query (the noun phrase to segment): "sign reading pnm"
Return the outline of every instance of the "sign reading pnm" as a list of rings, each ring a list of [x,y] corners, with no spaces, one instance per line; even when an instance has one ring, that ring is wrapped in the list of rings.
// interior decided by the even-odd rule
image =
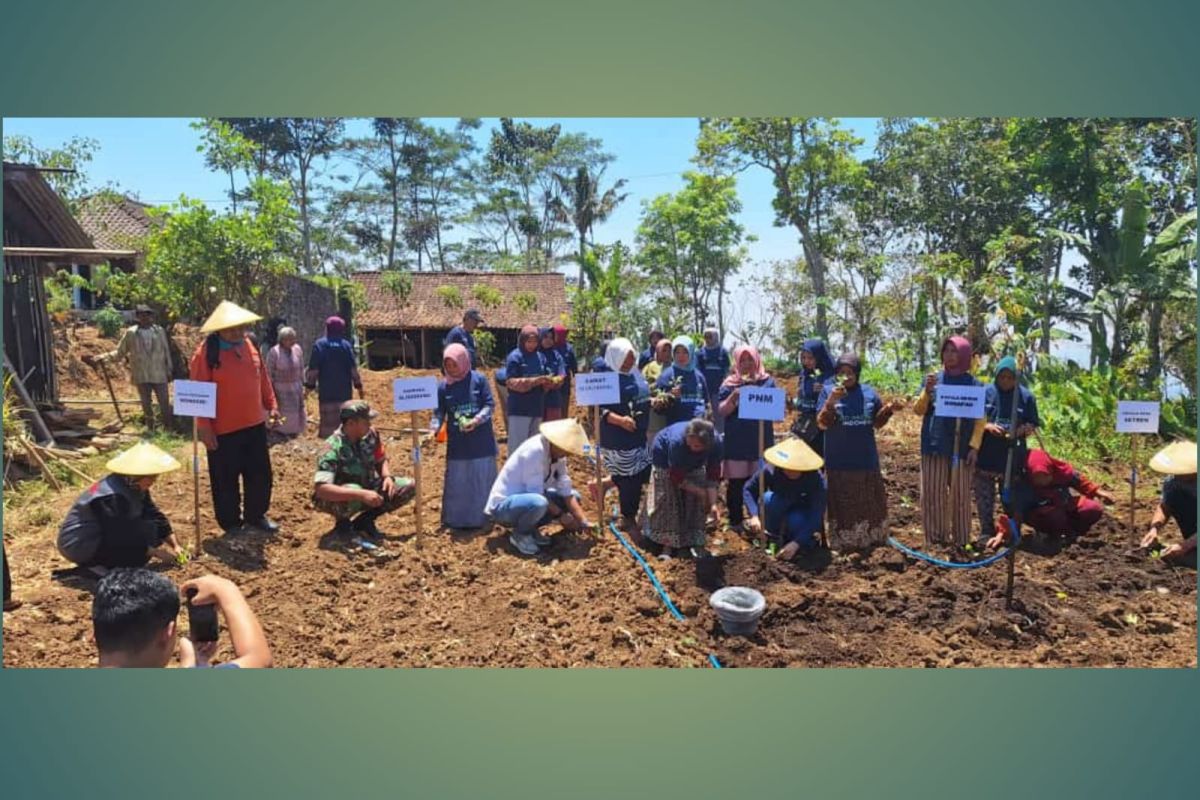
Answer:
[[[749,386],[742,386],[739,391],[738,408],[738,414],[741,419],[751,420],[780,421],[786,417],[786,393],[784,389],[778,388],[768,388]]]

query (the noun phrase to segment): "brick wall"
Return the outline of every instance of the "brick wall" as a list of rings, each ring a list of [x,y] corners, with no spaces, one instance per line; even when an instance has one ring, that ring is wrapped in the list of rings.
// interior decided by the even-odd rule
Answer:
[[[333,291],[303,278],[288,275],[284,280],[281,296],[268,318],[269,323],[280,317],[286,325],[296,330],[299,343],[305,354],[306,359],[313,343],[324,334],[325,319],[337,313],[337,304]],[[259,335],[265,351],[275,341],[274,332],[267,332],[268,325],[264,323]]]

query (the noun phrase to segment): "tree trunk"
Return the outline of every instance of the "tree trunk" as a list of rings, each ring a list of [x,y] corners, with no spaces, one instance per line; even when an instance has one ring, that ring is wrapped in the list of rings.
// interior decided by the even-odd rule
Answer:
[[[826,303],[826,265],[823,256],[815,246],[810,245],[811,238],[808,226],[799,220],[795,220],[794,224],[801,237],[801,243],[813,291],[816,298],[816,336],[828,342],[829,331],[828,327]]]
[[[301,160],[300,165],[300,206],[302,229],[302,236],[304,252],[304,265],[306,274],[311,274],[311,235],[307,191],[307,165]]]
[[[579,288],[583,289],[587,287],[584,265],[585,249],[585,230],[580,228],[579,233]]]
[[[236,215],[238,211],[237,206],[237,196],[234,178],[234,171],[231,167],[229,171],[230,187],[231,185],[230,193],[232,208],[232,212]]]
[[[1150,382],[1156,382],[1162,373],[1162,350],[1161,346],[1162,326],[1162,317],[1165,310],[1163,300],[1153,300],[1149,307],[1149,315],[1147,335],[1147,341],[1150,356],[1148,377]]]

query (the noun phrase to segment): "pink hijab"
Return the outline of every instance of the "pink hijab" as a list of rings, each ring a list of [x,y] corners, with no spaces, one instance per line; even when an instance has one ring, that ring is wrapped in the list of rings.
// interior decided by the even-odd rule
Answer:
[[[950,376],[958,376],[969,372],[972,364],[972,349],[969,341],[963,337],[959,336],[952,336],[943,341],[941,350],[944,351],[946,343],[952,344],[955,348],[957,352],[957,365],[953,370],[945,367],[943,362],[944,371]]]
[[[724,386],[736,387],[746,383],[755,384],[768,377],[762,367],[761,357],[756,348],[749,345],[739,345],[734,348],[732,356],[732,368],[730,373],[723,382]],[[754,368],[751,376],[743,378],[740,373],[738,365],[743,354],[748,354],[753,358]]]
[[[470,375],[471,367],[470,356],[465,346],[459,343],[452,343],[444,349],[443,360],[448,359],[452,359],[461,370],[461,375],[457,378],[453,378],[447,373],[445,376],[446,384],[449,385],[464,379]]]

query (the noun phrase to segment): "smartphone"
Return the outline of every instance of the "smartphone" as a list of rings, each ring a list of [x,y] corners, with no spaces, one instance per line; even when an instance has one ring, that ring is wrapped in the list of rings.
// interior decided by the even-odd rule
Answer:
[[[192,604],[192,598],[197,594],[197,589],[190,587],[187,591],[187,604],[189,623],[189,638],[195,642],[213,642],[218,640],[219,634],[219,625],[217,615],[217,609],[215,604],[201,605]]]

